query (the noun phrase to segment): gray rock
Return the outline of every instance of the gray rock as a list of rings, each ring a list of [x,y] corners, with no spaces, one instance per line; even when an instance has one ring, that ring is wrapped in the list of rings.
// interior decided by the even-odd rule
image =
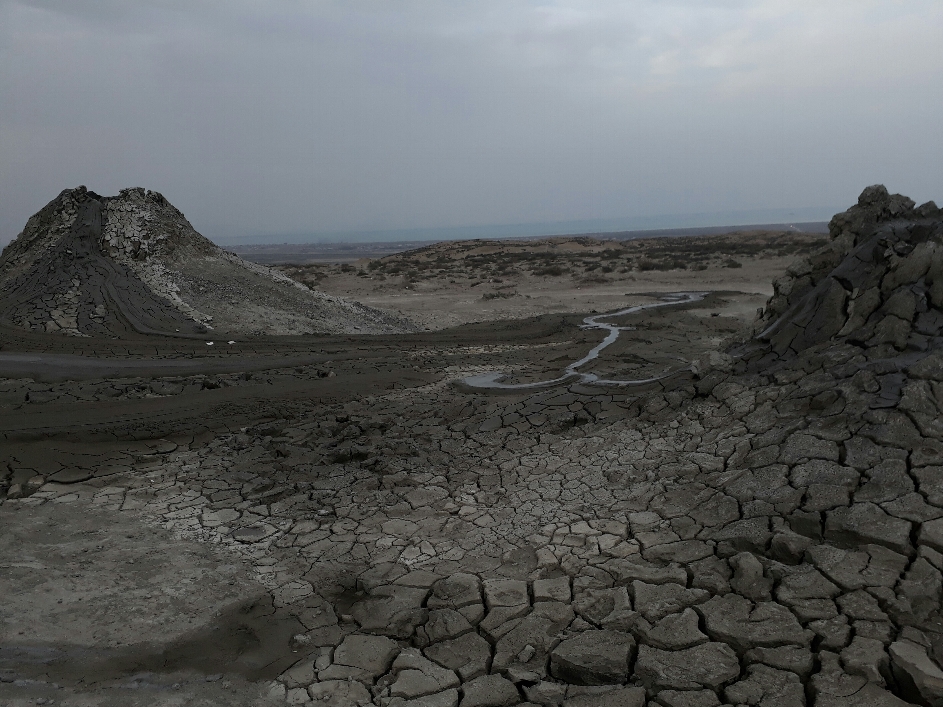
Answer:
[[[526,582],[520,580],[502,579],[494,579],[483,582],[483,586],[486,606],[490,610],[499,607],[511,607],[529,604],[529,597]]]
[[[943,466],[925,466],[912,469],[911,472],[917,481],[919,490],[933,506],[943,506]],[[933,534],[938,545],[943,543],[943,532],[937,529]],[[927,541],[920,541],[930,544],[932,540],[928,537]],[[940,526],[932,526],[936,529]]]
[[[835,508],[848,506],[850,495],[849,489],[833,484],[826,484],[812,483],[807,486],[802,508],[805,511],[817,513]]]
[[[844,590],[850,591],[871,587],[894,587],[909,561],[907,557],[880,546],[871,545],[857,550],[846,550],[824,545],[818,545],[808,549],[809,556],[814,566]]]
[[[632,588],[635,609],[648,621],[657,621],[670,614],[677,613],[691,606],[702,603],[711,597],[705,589],[688,589],[676,584],[668,584],[654,585],[639,581],[633,581]]]
[[[809,622],[808,627],[819,639],[818,648],[828,650],[840,650],[849,644],[851,632],[847,617],[842,615],[829,619],[821,619]]]
[[[566,575],[554,578],[534,580],[533,585],[534,602],[555,601],[568,603],[571,599],[571,591],[569,578]]]
[[[397,585],[384,585],[371,590],[369,597],[353,605],[349,612],[364,631],[401,639],[411,638],[417,626],[424,624],[428,617],[428,610],[422,606],[428,594],[428,590]]]
[[[429,617],[425,624],[417,630],[417,635],[425,639],[425,643],[429,644],[458,637],[473,630],[473,627],[466,617],[452,609],[437,609],[429,612]]]
[[[387,672],[401,649],[396,643],[385,637],[354,634],[346,637],[334,652],[333,664],[327,669],[318,673],[321,680],[344,679],[351,677],[370,681]]]
[[[366,687],[359,682],[343,680],[329,680],[312,684],[308,689],[308,694],[319,706],[332,707],[360,707],[371,704],[372,697]]]
[[[848,675],[839,666],[838,656],[827,651],[821,651],[820,656],[822,663],[821,671],[812,677],[810,687],[816,707],[908,707],[909,703],[901,699],[874,683],[869,683],[865,677],[858,675]]]
[[[881,507],[890,515],[917,523],[923,523],[943,517],[943,510],[927,503],[921,493],[913,492],[904,495],[892,501],[881,503]]]
[[[932,614],[940,612],[943,595],[943,575],[923,557],[918,557],[913,563],[897,586],[897,600],[891,608],[893,617],[900,624],[922,625],[926,623]]]
[[[569,605],[556,602],[540,602],[535,606],[534,610],[496,643],[492,670],[501,672],[514,664],[518,664],[543,676],[545,669],[547,655],[561,640],[560,636],[564,630],[573,620],[574,612]],[[522,653],[528,645],[532,648],[525,660]]]
[[[463,695],[459,707],[508,707],[520,703],[520,696],[514,684],[499,675],[485,675],[465,683],[462,688]]]
[[[314,682],[316,678],[315,673],[314,659],[308,657],[298,662],[278,677],[279,681],[285,684],[287,688],[304,687]]]
[[[740,664],[734,651],[725,643],[706,643],[691,648],[675,651],[666,651],[647,646],[641,646],[635,668],[636,677],[649,689],[695,690],[706,688],[715,690],[738,677],[740,673]]]
[[[432,585],[432,593],[427,603],[429,609],[447,608],[458,609],[468,606],[482,603],[481,590],[481,583],[478,577],[472,574],[456,573],[444,579],[440,580]]]
[[[608,630],[589,630],[565,640],[553,649],[550,658],[550,671],[553,676],[572,684],[583,685],[600,685],[624,683],[628,679],[629,665],[635,653],[635,639],[629,634]]]
[[[442,666],[458,672],[463,680],[467,681],[486,674],[491,660],[491,648],[487,641],[476,633],[469,633],[455,639],[441,642],[425,648],[423,652],[429,658]]]
[[[883,643],[875,639],[855,636],[850,645],[841,651],[840,658],[845,671],[851,675],[861,675],[871,682],[885,687],[887,678],[890,674],[890,661]]]
[[[392,696],[410,699],[441,692],[459,686],[459,679],[453,671],[436,664],[421,655],[417,649],[409,648],[402,650],[394,661],[391,669],[396,678],[390,688]]]
[[[880,453],[880,449],[872,440],[865,437],[855,435],[844,442],[845,456],[845,463],[859,471],[864,471],[874,466],[880,462],[882,458]]]
[[[869,480],[855,492],[854,497],[855,502],[867,502],[882,503],[892,501],[914,491],[914,484],[907,472],[907,467],[905,462],[897,460],[885,460],[868,471]]]
[[[659,584],[672,583],[686,586],[688,578],[684,569],[675,563],[663,567],[641,564],[632,561],[619,558],[615,558],[608,561],[601,566],[615,578],[617,584],[627,584],[635,580],[639,580],[651,584]]]
[[[880,641],[885,646],[889,645],[896,634],[896,628],[889,621],[883,622],[877,622],[861,620],[853,620],[853,626],[855,635],[864,638],[873,638]]]
[[[788,438],[782,448],[779,460],[786,464],[793,465],[805,459],[822,459],[837,462],[839,458],[839,450],[837,444],[813,436],[806,433],[796,432]]]
[[[513,629],[530,611],[530,606],[526,604],[515,606],[497,607],[489,611],[487,615],[479,625],[481,633],[493,642],[497,642],[500,638]]]
[[[851,619],[884,622],[889,620],[887,616],[873,596],[864,590],[859,590],[843,595],[836,600],[843,614]]]
[[[805,680],[811,673],[813,668],[813,653],[807,648],[792,646],[785,646],[774,648],[755,648],[748,651],[743,655],[745,664],[760,663],[775,668],[795,673]]]
[[[625,587],[617,587],[615,588],[589,588],[578,593],[572,605],[577,614],[589,622],[599,625],[615,611],[632,612],[632,602]]]
[[[929,658],[924,647],[907,640],[901,640],[891,644],[889,650],[893,675],[901,686],[903,695],[908,699],[933,707],[943,706],[943,670]]]
[[[442,692],[413,699],[406,700],[402,698],[394,698],[389,701],[388,707],[458,707],[459,701],[459,691],[456,689],[450,689]]]
[[[526,697],[530,702],[543,705],[558,705],[562,703],[566,696],[566,684],[544,681],[540,681],[533,685],[525,685],[523,689]]]
[[[839,546],[856,548],[871,543],[881,545],[901,554],[907,555],[913,552],[910,542],[911,522],[892,517],[874,503],[856,503],[849,508],[841,508],[830,511],[826,514],[825,539]]]
[[[787,608],[772,602],[754,604],[747,599],[734,594],[729,595],[714,597],[709,601],[696,607],[699,614],[704,617],[706,630],[711,639],[726,642],[742,652],[758,647],[773,647],[789,645],[807,646],[811,639],[811,633],[803,630],[794,616]]]
[[[633,610],[631,600],[625,587],[617,587],[609,589],[588,589],[580,593],[572,607],[580,612],[581,617],[603,628],[627,632],[633,631],[636,625],[641,618],[639,613]]]
[[[667,707],[719,707],[720,701],[715,692],[708,690],[679,691],[675,690],[662,690],[658,695],[658,703]]]
[[[637,634],[641,642],[654,647],[666,650],[677,650],[708,642],[709,638],[700,631],[698,614],[692,609],[688,608],[679,614],[669,614],[653,625],[646,621],[640,622],[637,628]]]
[[[764,552],[772,536],[769,527],[769,517],[761,516],[731,522],[718,531],[713,531],[709,533],[712,539],[718,543],[717,551],[721,556],[729,557],[743,551],[760,554]],[[707,535],[708,531],[706,530],[701,532]]]
[[[627,687],[588,694],[572,696],[563,701],[562,707],[644,707],[646,703],[645,689],[636,687]]]
[[[776,597],[779,602],[789,606],[801,621],[806,622],[817,619],[831,618],[837,615],[837,609],[832,599],[841,592],[839,588],[813,567],[804,566],[784,577],[777,588]]]
[[[657,562],[675,562],[686,564],[714,555],[713,544],[700,540],[684,540],[675,542],[669,542],[651,547],[646,547],[641,554],[647,560]]]
[[[725,594],[732,590],[729,583],[732,574],[729,563],[718,557],[710,557],[690,564],[690,568],[693,574],[692,587],[706,590],[713,594]]]
[[[401,575],[394,580],[393,584],[416,588],[428,589],[444,578],[442,576],[425,570],[413,570]]]
[[[735,592],[755,601],[766,600],[770,598],[770,593],[773,583],[773,579],[764,577],[764,571],[763,566],[753,553],[742,552],[730,558],[729,562],[734,571],[734,575],[730,582],[730,586]]]
[[[579,575],[573,578],[572,585],[572,589],[574,596],[578,596],[584,591],[589,589],[612,588],[615,584],[612,575],[605,571],[592,567],[583,567]]]
[[[741,705],[755,705],[763,707],[806,707],[804,688],[798,676],[793,673],[776,669],[760,664],[749,665],[747,677],[725,688],[724,694],[729,703]]]
[[[926,522],[922,524],[918,535],[918,543],[922,545],[926,545],[940,552],[943,552],[943,518]]]

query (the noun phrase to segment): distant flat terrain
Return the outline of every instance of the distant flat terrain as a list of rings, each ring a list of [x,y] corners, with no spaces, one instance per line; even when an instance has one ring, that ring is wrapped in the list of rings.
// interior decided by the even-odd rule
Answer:
[[[336,263],[349,263],[364,258],[379,258],[392,254],[447,243],[459,243],[463,241],[406,240],[402,241],[379,241],[371,242],[252,244],[225,246],[229,250],[247,260],[262,264],[302,264],[315,262]],[[744,226],[721,226],[677,229],[640,230],[609,232],[594,232],[558,237],[573,238],[592,238],[602,240],[629,240],[674,237],[720,235],[753,231],[827,233],[827,222],[801,222],[801,223],[759,224]],[[502,241],[521,242],[541,241],[554,236],[525,236],[501,239]]]
[[[786,230],[752,230],[733,233],[616,240],[585,236],[536,239],[474,240],[435,243],[398,253],[360,258],[353,262],[313,262],[278,265],[285,274],[315,290],[359,301],[369,306],[399,314],[430,330],[468,323],[521,318],[558,313],[609,311],[625,306],[629,297],[646,293],[689,290],[737,291],[727,296],[727,313],[748,322],[772,293],[772,282],[791,262],[823,245],[828,237],[821,233]]]

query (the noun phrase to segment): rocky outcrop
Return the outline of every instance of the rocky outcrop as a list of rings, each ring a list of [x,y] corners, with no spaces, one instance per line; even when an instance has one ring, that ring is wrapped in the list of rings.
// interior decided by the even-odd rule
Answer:
[[[81,187],[65,190],[29,220],[23,232],[0,254],[0,322],[35,331],[57,332],[74,336],[148,334],[198,335],[213,330],[221,334],[385,333],[409,330],[411,325],[400,318],[349,301],[315,292],[274,270],[245,261],[213,244],[194,230],[186,218],[159,193],[138,188],[122,190],[118,196],[104,197]]]
[[[936,348],[943,335],[943,213],[932,201],[917,208],[909,197],[889,194],[886,188],[880,185],[865,188],[856,205],[833,218],[829,224],[831,244],[790,266],[786,274],[774,282],[774,293],[758,321],[756,339],[736,352],[755,369],[793,358],[806,350],[835,340],[879,351],[888,359]]]

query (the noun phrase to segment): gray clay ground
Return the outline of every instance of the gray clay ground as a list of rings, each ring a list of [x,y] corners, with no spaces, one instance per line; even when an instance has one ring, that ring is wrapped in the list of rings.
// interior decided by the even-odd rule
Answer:
[[[395,337],[258,340],[234,356],[296,355],[303,348],[318,360],[266,370],[168,375],[157,366],[135,379],[37,381],[10,378],[0,412],[6,473],[0,519],[3,602],[0,606],[0,700],[3,704],[312,705],[406,707],[725,705],[850,707],[943,704],[943,426],[943,219],[938,211],[874,188],[832,222],[832,241],[779,279],[761,320],[721,352],[715,343],[738,327],[724,312],[739,307],[737,294],[712,295],[700,303],[644,312],[595,365],[599,371],[646,375],[684,357],[690,370],[644,388],[562,387],[536,393],[484,394],[454,385],[465,376],[501,368],[525,381],[565,367],[598,341],[601,334],[578,329],[579,317],[561,316]],[[20,332],[3,349],[217,362],[228,354],[147,339],[49,344],[49,336]]]

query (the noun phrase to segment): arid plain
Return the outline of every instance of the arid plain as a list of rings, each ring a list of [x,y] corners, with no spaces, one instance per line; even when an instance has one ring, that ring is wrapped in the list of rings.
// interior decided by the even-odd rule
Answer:
[[[194,265],[169,289],[182,251],[159,250],[148,217],[115,231],[126,213],[164,214],[173,238],[196,244],[170,207],[151,193],[101,197],[75,189],[26,230],[31,242],[4,251],[0,277],[6,277],[0,362],[0,569],[0,703],[12,705],[311,705],[409,707],[814,705],[824,707],[938,705],[943,699],[943,574],[943,357],[943,214],[873,186],[823,234],[764,232],[640,241],[562,238],[543,241],[457,242],[351,263],[281,265],[281,275],[246,266],[239,272],[265,299],[242,332],[228,279],[203,280]],[[37,262],[58,274],[61,289],[44,294],[29,274]],[[221,273],[236,261],[203,245],[186,256],[208,258]],[[613,342],[584,364],[570,368],[609,335]],[[504,387],[473,383],[500,372]]]

